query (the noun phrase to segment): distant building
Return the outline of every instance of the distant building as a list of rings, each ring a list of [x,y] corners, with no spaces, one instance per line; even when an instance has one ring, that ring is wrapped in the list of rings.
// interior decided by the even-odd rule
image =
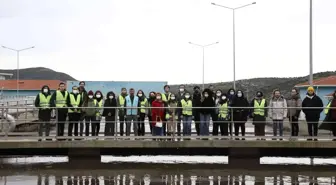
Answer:
[[[61,81],[59,80],[20,80],[19,83],[19,96],[35,96],[40,92],[43,85],[48,85],[53,93],[57,89]],[[15,80],[0,80],[0,85],[1,93],[3,98],[8,97],[16,96],[17,92],[17,81]]]
[[[107,92],[112,91],[116,93],[116,95],[119,95],[121,91],[121,88],[125,87],[128,91],[130,88],[134,88],[136,93],[140,89],[144,91],[145,95],[148,96],[149,92],[153,91],[156,92],[164,92],[163,86],[164,87],[168,83],[163,81],[159,82],[145,81],[141,82],[133,81],[85,81],[86,85],[85,89],[88,91],[90,90],[94,91],[99,90],[106,96]],[[71,92],[72,85],[73,86],[79,86],[79,81],[67,81],[67,90]]]
[[[9,73],[0,73],[0,80],[5,80],[11,78],[12,78],[13,74]]]
[[[330,77],[321,78],[313,81],[313,86],[315,89],[317,95],[322,99],[324,105],[325,107],[328,103],[333,93],[336,89],[336,76],[328,76]],[[300,90],[300,95],[302,99],[306,96],[307,90],[308,86],[309,88],[309,83],[307,82],[304,83],[295,85],[297,86],[294,86]],[[324,113],[321,113],[321,119],[324,119],[325,116]]]

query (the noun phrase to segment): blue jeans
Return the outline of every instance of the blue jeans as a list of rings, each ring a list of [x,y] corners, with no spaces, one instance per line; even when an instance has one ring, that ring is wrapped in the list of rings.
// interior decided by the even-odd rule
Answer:
[[[191,128],[192,120],[192,116],[183,116],[183,135],[186,136],[191,136]]]
[[[163,127],[159,127],[153,126],[152,135],[155,136],[163,136]]]
[[[200,114],[200,135],[203,136],[209,136],[209,127],[211,114]]]
[[[283,120],[273,120],[273,135],[276,136],[277,136],[277,130],[279,130],[279,136],[283,136]]]

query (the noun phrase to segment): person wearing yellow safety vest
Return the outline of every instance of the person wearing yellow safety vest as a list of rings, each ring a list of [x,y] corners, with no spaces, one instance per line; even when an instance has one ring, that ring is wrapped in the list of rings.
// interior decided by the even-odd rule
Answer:
[[[93,125],[97,123],[96,115],[98,111],[98,105],[95,100],[93,91],[90,90],[88,93],[88,99],[84,102],[83,103],[83,109],[81,110],[85,110],[85,136],[89,136],[90,132],[90,127],[91,129],[91,135],[94,136],[95,136],[93,132]],[[91,108],[88,108],[89,107]],[[92,108],[93,107],[95,108]]]
[[[202,101],[201,105],[202,109],[200,109],[200,120],[201,118],[200,127],[200,135],[203,136],[209,136],[209,132],[210,120],[211,116],[215,110],[215,102],[212,95],[213,91],[207,88],[202,92]]]
[[[171,94],[170,90],[170,86],[169,85],[165,85],[164,88],[164,93],[161,94],[162,98],[162,100],[165,104],[166,106],[167,104],[167,103],[170,99]],[[166,133],[167,127],[167,120],[165,119],[163,123],[163,135],[165,136],[168,134]]]
[[[79,95],[79,90],[77,86],[73,86],[72,89],[72,91],[67,98],[66,103],[67,101],[67,107],[69,107],[68,111],[69,121],[68,132],[68,136],[72,136],[74,130],[74,136],[78,136],[78,127],[81,115],[82,99],[80,93]]]
[[[100,123],[103,111],[104,99],[103,95],[101,91],[97,90],[95,93],[95,105],[98,107],[96,115],[96,120],[97,120],[96,122],[92,124],[92,134],[93,136],[97,136],[99,135],[100,127]]]
[[[138,122],[138,135],[140,136],[144,136],[145,134],[145,119],[148,114],[148,110],[149,104],[147,99],[143,91],[142,90],[138,90],[137,95],[138,99],[139,98],[140,105],[141,107]]]
[[[40,93],[36,96],[35,103],[35,108],[36,106],[39,110],[38,115],[40,123],[39,126],[39,136],[42,136],[43,134],[43,128],[45,128],[45,136],[49,136],[50,130],[51,108],[50,110],[51,105],[50,103],[51,97],[50,90],[49,86],[45,85],[42,88]]]
[[[220,128],[221,136],[228,136],[228,129],[230,118],[229,106],[229,102],[227,97],[226,94],[222,94],[219,101],[216,104],[218,112],[217,110],[218,116],[217,114],[218,119],[218,123],[217,124],[213,124],[213,135],[216,136],[218,135],[218,131]]]
[[[122,88],[121,90],[121,94],[118,96],[117,101],[117,106],[119,107],[118,112],[119,119],[120,125],[119,124],[120,132],[120,136],[123,136],[124,134],[124,127],[126,123],[125,120],[126,122],[125,111],[124,107],[126,96],[127,98],[127,90],[126,88]]]
[[[68,91],[66,91],[65,83],[61,82],[59,85],[59,89],[55,92],[53,94],[51,98],[51,105],[52,107],[56,107],[57,121],[57,136],[64,136],[64,131],[66,119],[67,117],[68,109],[64,107],[67,107],[67,105],[66,101],[69,95]]]
[[[181,112],[180,114],[183,121],[183,136],[191,136],[191,132],[192,116],[192,106],[193,108],[191,96],[189,92],[185,92],[184,97],[179,103],[179,107],[181,107],[180,112]]]
[[[324,122],[320,125],[320,129],[323,129],[332,131],[333,137],[336,137],[336,89],[334,93],[333,92],[333,97],[331,101],[329,102],[324,111],[324,112],[326,115]],[[333,141],[336,141],[336,138],[334,138]],[[321,128],[324,127],[326,128]]]
[[[268,111],[267,109],[268,105],[266,100],[263,96],[263,93],[259,91],[256,93],[256,97],[251,101],[250,105],[251,109],[252,107],[250,115],[253,119],[254,130],[255,136],[265,136],[265,133],[266,119],[268,116]],[[264,140],[266,139],[261,139]]]
[[[177,94],[176,93],[176,98],[179,103],[184,99],[185,91],[185,85],[181,84],[179,87],[179,90]],[[177,124],[177,135],[180,136],[181,136],[181,120],[183,119],[179,118]]]
[[[135,91],[132,87],[129,91],[129,95],[125,98],[125,102],[124,104],[126,116],[126,136],[130,136],[131,132],[131,127],[133,122],[133,127],[134,135],[137,136],[138,136],[138,120],[140,112],[140,110],[139,112],[141,106],[140,104],[139,97],[135,95]]]
[[[175,136],[176,128],[176,124],[179,116],[179,112],[177,106],[178,108],[178,102],[176,99],[176,98],[175,94],[171,94],[170,99],[167,103],[166,106],[166,113],[165,117],[167,121],[167,135],[170,136]]]

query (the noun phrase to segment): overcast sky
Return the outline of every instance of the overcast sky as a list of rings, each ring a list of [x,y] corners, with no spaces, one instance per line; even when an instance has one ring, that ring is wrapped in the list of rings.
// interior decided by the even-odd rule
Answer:
[[[0,45],[19,49],[32,46],[37,48],[21,52],[20,68],[35,67],[46,67],[59,71],[65,72],[80,80],[129,81],[138,81],[161,80],[166,81],[170,84],[185,83],[202,83],[202,48],[188,44],[189,41],[199,44],[209,44],[219,40],[219,44],[205,48],[205,82],[216,82],[229,81],[233,80],[232,33],[232,11],[211,5],[211,2],[228,6],[235,7],[254,2],[249,0],[70,0],[0,0]],[[309,74],[309,0],[258,0],[256,5],[249,6],[236,11],[236,78],[241,79],[257,77],[278,77],[303,76]],[[314,72],[336,70],[336,0],[314,0]],[[16,53],[5,49],[0,48],[0,68],[11,69],[16,69]]]

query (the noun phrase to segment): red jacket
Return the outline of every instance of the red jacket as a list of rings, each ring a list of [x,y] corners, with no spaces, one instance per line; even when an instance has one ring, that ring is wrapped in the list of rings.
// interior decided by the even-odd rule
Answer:
[[[164,102],[155,100],[155,101],[152,102],[152,107],[163,107],[161,108],[154,108],[150,111],[152,111],[152,120],[151,124],[154,126],[155,126],[157,121],[158,121],[160,117],[162,122],[163,121],[165,117],[164,112],[165,114]]]

